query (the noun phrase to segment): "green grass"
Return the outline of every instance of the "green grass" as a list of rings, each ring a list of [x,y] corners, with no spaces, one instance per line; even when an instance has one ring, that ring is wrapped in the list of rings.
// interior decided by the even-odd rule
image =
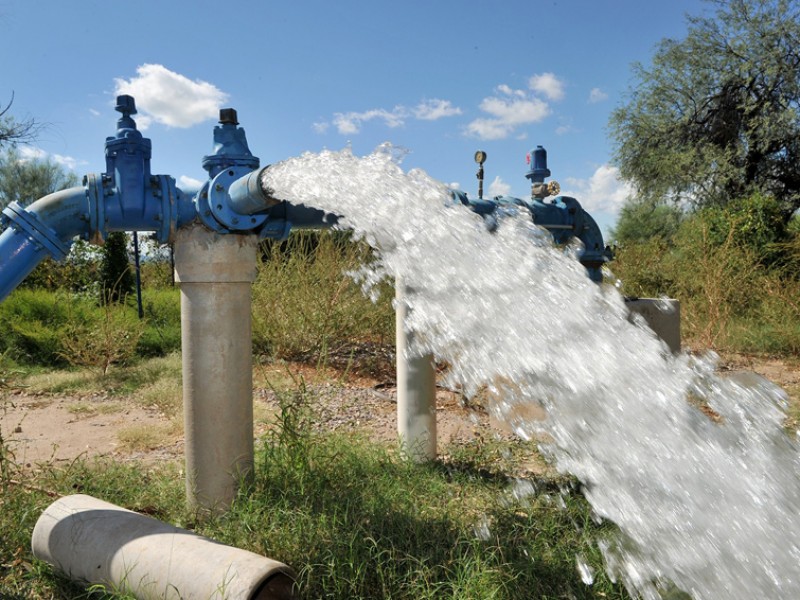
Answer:
[[[30,533],[38,516],[54,499],[45,492],[60,494],[84,493],[142,512],[230,544],[280,560],[296,568],[301,598],[515,599],[548,598],[628,598],[620,586],[612,584],[603,573],[597,540],[613,534],[612,527],[595,523],[578,487],[565,480],[538,479],[528,495],[516,497],[510,492],[513,481],[498,469],[495,453],[461,451],[457,460],[418,465],[401,460],[395,448],[376,445],[358,437],[315,433],[307,426],[311,401],[302,391],[283,397],[280,417],[258,445],[256,473],[226,515],[202,521],[184,508],[184,483],[177,466],[141,467],[104,462],[79,461],[62,468],[46,467],[22,477],[8,460],[0,482],[0,598],[87,598],[87,590],[64,579],[29,554]],[[584,585],[575,566],[578,555],[596,572],[593,586]],[[92,597],[121,598],[109,591]],[[513,462],[514,451],[504,455]]]

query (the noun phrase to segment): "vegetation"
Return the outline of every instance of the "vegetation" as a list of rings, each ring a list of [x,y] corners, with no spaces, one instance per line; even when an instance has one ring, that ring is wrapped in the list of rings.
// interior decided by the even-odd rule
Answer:
[[[78,184],[77,176],[71,171],[67,171],[59,164],[48,158],[25,158],[13,146],[0,155],[0,209],[14,201],[25,206],[46,195]]]
[[[650,201],[679,200],[701,206],[722,205],[757,192],[776,198],[785,223],[800,205],[800,29],[800,4],[795,0],[712,0],[709,4],[717,9],[714,18],[688,17],[688,33],[683,40],[664,39],[658,46],[649,66],[635,65],[635,80],[627,102],[613,113],[609,126],[616,145],[616,157],[623,177],[635,185],[638,198]]]
[[[772,198],[756,194],[724,207],[710,207],[684,215],[678,227],[671,233],[665,230],[646,239],[622,239],[612,266],[615,276],[622,280],[624,293],[633,296],[656,297],[669,296],[681,300],[682,336],[689,346],[756,353],[797,355],[800,351],[800,279],[797,275],[800,264],[800,239],[793,225],[784,226],[779,204]]]
[[[39,128],[38,124],[32,119],[16,119],[10,114],[10,110],[13,103],[14,97],[12,92],[12,97],[6,105],[0,108],[0,147],[9,144],[23,143],[31,140],[36,134]]]
[[[395,449],[373,445],[361,439],[314,432],[308,425],[309,400],[302,387],[281,397],[281,412],[257,448],[257,468],[252,486],[242,492],[227,516],[202,522],[184,508],[181,472],[171,466],[143,469],[117,463],[77,461],[62,469],[46,464],[22,478],[11,467],[0,480],[3,507],[0,518],[0,596],[12,598],[89,598],[87,591],[52,572],[48,566],[30,557],[29,536],[38,515],[60,494],[87,493],[231,544],[281,560],[298,568],[301,598],[499,598],[627,598],[625,592],[604,575],[598,541],[614,534],[612,526],[596,522],[577,485],[568,480],[518,480],[502,474],[514,471],[516,465],[483,463],[479,452],[461,452],[461,461],[416,465],[400,459]],[[124,594],[96,587],[93,598],[125,598]],[[593,585],[584,584],[577,565],[592,575]]]
[[[391,303],[395,293],[389,284],[382,285],[380,296],[374,303],[367,299],[357,284],[344,273],[355,271],[371,258],[370,250],[365,244],[349,242],[349,234],[341,232],[299,232],[292,235],[286,243],[266,245],[253,291],[253,320],[254,346],[257,353],[286,359],[319,361],[338,360],[366,346],[380,346],[394,343],[394,313]],[[376,363],[373,368],[380,369],[382,365]]]
[[[688,32],[683,40],[664,39],[658,46],[649,66],[636,65],[634,82],[627,102],[612,114],[610,127],[622,176],[634,185],[635,193],[623,209],[612,236],[618,245],[613,273],[623,281],[625,293],[635,296],[671,296],[681,301],[683,338],[691,346],[752,352],[797,354],[800,350],[800,311],[797,301],[800,239],[795,214],[800,205],[800,4],[797,0],[711,0],[708,5],[716,10],[712,17],[688,17]]]
[[[125,232],[113,232],[108,235],[104,245],[100,270],[100,281],[104,302],[119,302],[125,298],[134,291],[135,281],[128,254],[129,238]]]

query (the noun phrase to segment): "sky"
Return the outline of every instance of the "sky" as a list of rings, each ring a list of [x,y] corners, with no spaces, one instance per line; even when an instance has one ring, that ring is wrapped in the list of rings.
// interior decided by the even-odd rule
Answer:
[[[386,141],[404,150],[403,169],[421,168],[437,179],[477,197],[475,150],[486,151],[484,195],[530,196],[525,154],[540,144],[546,148],[552,178],[561,184],[562,194],[574,196],[607,233],[631,189],[618,178],[607,121],[635,84],[633,63],[649,64],[657,43],[664,38],[682,38],[687,30],[685,15],[709,14],[710,6],[701,0],[421,0],[390,2],[382,0],[229,0],[224,3],[201,0],[139,0],[135,3],[112,0],[0,0],[0,107],[14,97],[10,113],[19,119],[32,118],[44,125],[33,144],[21,149],[26,157],[50,157],[80,175],[104,171],[104,142],[116,129],[115,97],[123,92],[134,96],[139,110],[136,123],[153,144],[152,173],[173,175],[180,185],[190,186],[206,179],[200,160],[212,150],[212,135],[220,107],[235,107],[253,153],[266,165],[310,151],[350,149],[364,156]]]

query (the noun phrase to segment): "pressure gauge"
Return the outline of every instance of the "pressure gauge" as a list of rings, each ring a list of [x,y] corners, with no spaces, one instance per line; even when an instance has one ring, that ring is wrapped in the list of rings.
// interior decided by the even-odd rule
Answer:
[[[474,156],[474,161],[480,165],[481,165],[486,161],[487,157],[487,153],[481,150],[477,150]]]

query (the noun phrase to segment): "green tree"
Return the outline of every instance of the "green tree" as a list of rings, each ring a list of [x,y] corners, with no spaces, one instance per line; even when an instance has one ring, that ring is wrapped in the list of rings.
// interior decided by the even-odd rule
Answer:
[[[633,183],[640,197],[652,200],[688,200],[700,205],[724,205],[731,199],[747,197],[757,190],[778,200],[785,222],[800,205],[800,2],[796,0],[709,0],[716,9],[714,17],[688,17],[688,33],[683,40],[664,39],[658,44],[650,66],[634,65],[636,81],[625,104],[612,113],[609,129],[615,144],[615,157],[624,179]]]
[[[656,238],[666,241],[670,241],[678,230],[683,216],[683,211],[674,204],[645,199],[647,200],[629,200],[622,208],[616,225],[611,232],[610,239],[621,245],[642,242]]]
[[[15,147],[11,147],[0,155],[0,208],[6,207],[13,200],[25,206],[46,195],[65,188],[75,186],[78,182],[78,178],[74,173],[65,169],[50,158],[24,159]]]
[[[128,255],[128,235],[123,232],[113,232],[108,235],[104,246],[101,267],[101,281],[104,300],[108,302],[118,302],[122,300],[133,291],[135,283]]]

